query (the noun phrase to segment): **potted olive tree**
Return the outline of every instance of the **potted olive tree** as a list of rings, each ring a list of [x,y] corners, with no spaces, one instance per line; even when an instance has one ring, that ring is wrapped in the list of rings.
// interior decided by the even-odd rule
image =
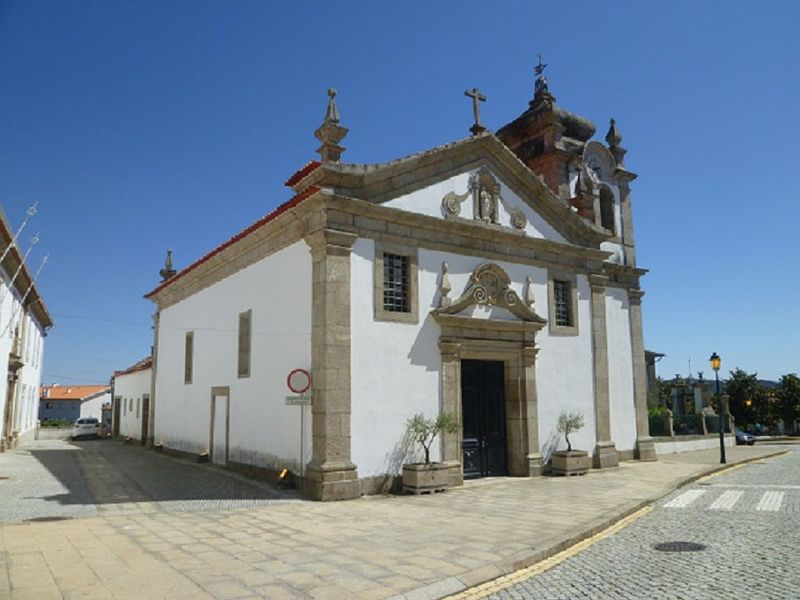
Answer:
[[[568,412],[564,411],[559,416],[556,427],[558,432],[564,435],[567,445],[567,449],[553,452],[552,457],[552,472],[561,475],[578,475],[585,474],[591,466],[591,461],[587,451],[573,450],[569,439],[569,435],[581,429],[584,425],[583,414],[579,411]]]
[[[403,465],[402,476],[403,490],[418,494],[445,490],[450,485],[451,473],[455,465],[441,462],[430,462],[430,448],[435,438],[441,433],[454,433],[458,426],[454,417],[448,413],[441,413],[435,418],[425,418],[423,414],[417,414],[407,421],[407,433],[410,439],[420,445],[424,454],[424,462],[418,463],[408,463]]]

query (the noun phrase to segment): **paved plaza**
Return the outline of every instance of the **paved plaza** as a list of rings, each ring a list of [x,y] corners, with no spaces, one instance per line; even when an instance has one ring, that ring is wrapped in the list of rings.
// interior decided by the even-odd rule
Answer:
[[[0,456],[0,496],[0,516],[9,523],[0,526],[0,598],[32,598],[138,598],[397,598],[418,599],[442,597],[532,564],[609,525],[620,517],[672,492],[681,483],[717,468],[718,455],[712,450],[663,457],[658,463],[630,463],[577,478],[504,478],[480,480],[437,495],[370,497],[338,503],[304,502],[264,484],[208,465],[199,465],[113,441],[78,443],[48,442],[46,449],[35,445]],[[730,449],[731,461],[756,458],[785,450],[779,446]],[[22,521],[30,515],[45,516],[45,512],[78,518],[46,523]],[[691,511],[676,511],[682,524],[691,520]]]

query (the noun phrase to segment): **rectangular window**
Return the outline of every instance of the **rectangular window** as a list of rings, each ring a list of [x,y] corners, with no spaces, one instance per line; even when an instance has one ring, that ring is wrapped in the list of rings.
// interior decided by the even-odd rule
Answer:
[[[185,351],[184,374],[184,384],[191,384],[193,377],[193,331],[186,332],[185,341]]]
[[[252,315],[252,309],[239,314],[238,345],[238,377],[242,378],[250,376],[251,355],[251,337]]]
[[[136,401],[136,418],[138,419],[140,415],[140,398],[137,398]]]
[[[383,303],[385,311],[406,313],[410,311],[408,278],[409,280],[408,266],[409,262],[407,256],[384,253],[383,258],[384,272]]]
[[[570,282],[556,279],[553,282],[555,317],[555,325],[569,327],[573,326],[572,305],[572,296],[570,286]]]

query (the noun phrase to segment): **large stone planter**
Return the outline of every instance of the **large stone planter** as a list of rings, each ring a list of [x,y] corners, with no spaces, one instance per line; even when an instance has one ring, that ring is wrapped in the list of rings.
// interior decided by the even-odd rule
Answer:
[[[581,475],[586,473],[591,467],[591,458],[586,451],[573,450],[571,451],[557,451],[552,454],[552,473],[560,475]]]
[[[431,463],[429,464],[419,463],[403,465],[402,476],[403,490],[410,493],[419,494],[438,492],[446,490],[452,483],[454,473],[453,470],[458,468],[458,466],[450,463]]]

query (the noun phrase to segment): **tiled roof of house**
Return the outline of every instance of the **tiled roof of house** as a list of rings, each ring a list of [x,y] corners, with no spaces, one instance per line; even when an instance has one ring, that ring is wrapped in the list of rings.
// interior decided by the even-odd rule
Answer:
[[[116,377],[152,368],[152,356],[147,356],[131,366],[123,370],[115,371],[114,376]]]
[[[51,400],[82,400],[87,398],[110,390],[110,387],[106,385],[59,385],[55,384],[50,386],[42,386],[40,389],[40,398]]]

